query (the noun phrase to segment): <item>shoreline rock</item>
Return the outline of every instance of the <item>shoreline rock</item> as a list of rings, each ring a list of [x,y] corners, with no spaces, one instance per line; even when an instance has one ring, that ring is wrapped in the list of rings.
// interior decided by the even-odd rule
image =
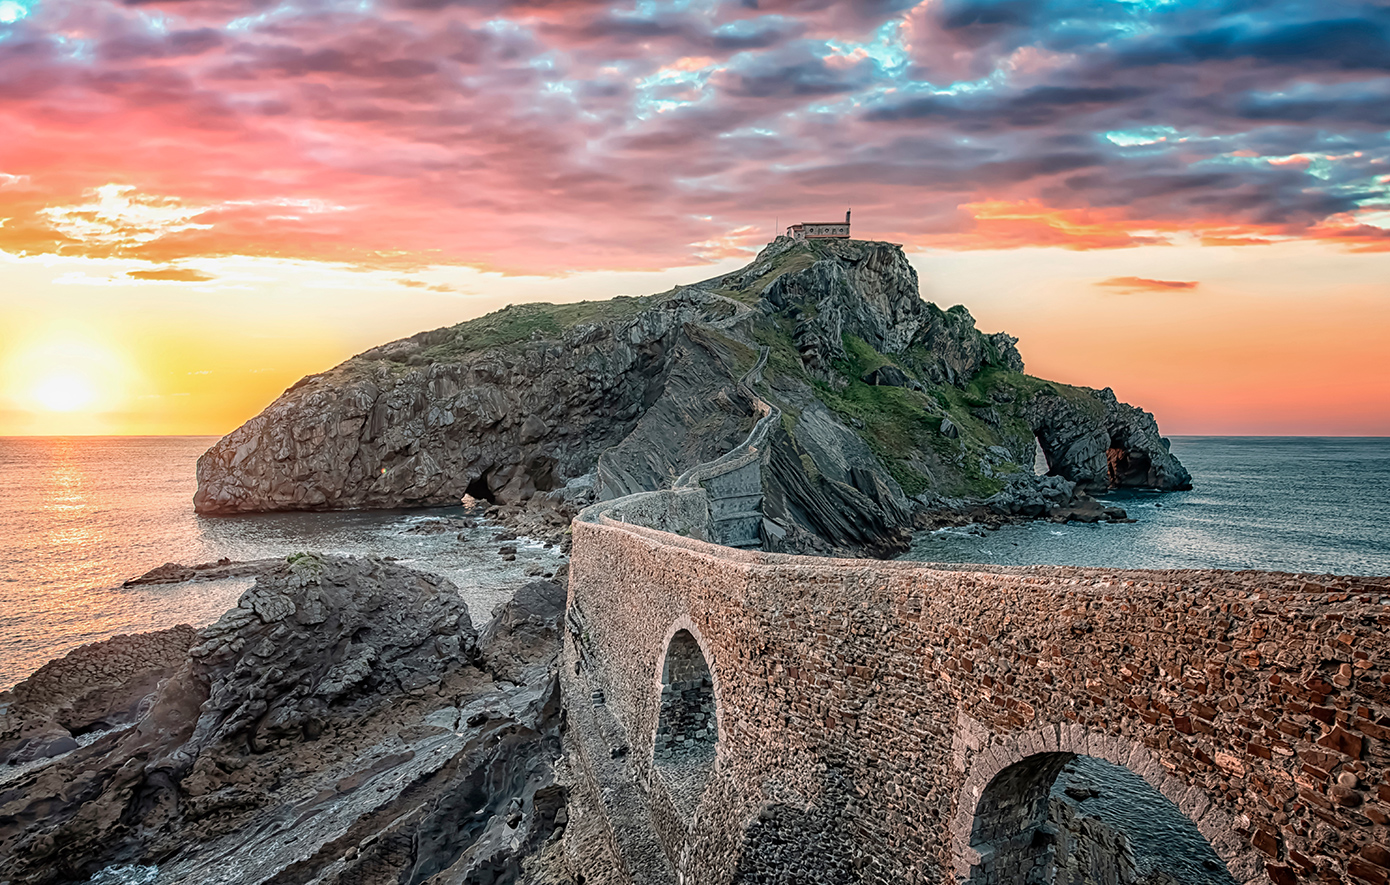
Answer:
[[[122,716],[125,727],[0,782],[0,879],[33,885],[86,879],[108,865],[158,866],[157,882],[212,881],[235,885],[274,881],[356,882],[366,870],[435,871],[450,881],[525,877],[523,866],[537,863],[566,819],[564,787],[557,781],[561,706],[553,670],[564,603],[564,586],[544,581],[527,583],[480,637],[457,590],[447,580],[377,559],[300,554],[287,561],[212,565],[255,569],[258,581],[218,622],[199,631],[184,627],[89,645],[47,665],[11,691],[5,723],[70,721],[54,711],[84,708],[99,691],[106,707],[87,711],[84,722]],[[79,677],[104,663],[111,677],[90,691]]]
[[[930,496],[919,496],[914,527],[919,531],[930,531],[942,528],[979,525],[991,530],[1007,525],[1043,520],[1059,523],[1073,522],[1088,523],[1102,522],[1121,523],[1135,523],[1124,509],[1099,501],[1077,488],[1077,484],[1052,476],[1017,475],[1011,479],[1005,489],[983,502]]]
[[[51,757],[77,748],[76,736],[130,724],[137,719],[147,698],[154,693],[159,683],[179,669],[197,635],[189,625],[179,625],[168,629],[144,634],[119,635],[105,641],[84,645],[52,660],[11,689],[0,694],[0,765],[11,765]]]

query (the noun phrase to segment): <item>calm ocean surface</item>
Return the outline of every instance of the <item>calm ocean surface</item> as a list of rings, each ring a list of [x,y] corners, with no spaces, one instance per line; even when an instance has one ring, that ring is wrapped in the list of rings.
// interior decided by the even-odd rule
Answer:
[[[1098,566],[1129,568],[1214,568],[1390,576],[1390,438],[1230,437],[1177,437],[1171,448],[1193,475],[1193,491],[1165,493],[1129,492],[1105,496],[1139,521],[1135,524],[1058,525],[1040,521],[988,531],[977,528],[947,529],[919,535],[906,559],[925,561]]]
[[[519,542],[517,562],[502,563],[492,539],[497,530],[479,526],[459,542],[455,532],[416,534],[409,530],[439,516],[464,514],[462,508],[344,513],[254,515],[213,518],[198,517],[192,509],[196,459],[215,441],[214,437],[77,437],[69,438],[0,438],[0,689],[6,689],[49,660],[77,646],[123,633],[141,632],[189,622],[197,627],[215,621],[252,584],[251,579],[122,589],[120,583],[165,562],[197,563],[228,557],[236,561],[286,555],[303,551],[389,555],[448,578],[458,585],[478,626],[487,620],[494,605],[505,600],[525,565],[538,564],[550,570],[561,561],[553,551]]]
[[[87,642],[181,623],[207,624],[232,605],[250,581],[121,589],[121,582],[169,560],[182,563],[281,556],[304,550],[391,555],[444,575],[461,586],[476,621],[484,621],[515,579],[517,565],[555,563],[553,552],[523,545],[516,565],[501,563],[490,530],[474,529],[462,543],[452,534],[414,535],[412,525],[455,510],[326,514],[285,514],[200,518],[192,510],[196,458],[214,441],[211,437],[0,438],[0,688],[10,686],[49,659]],[[908,558],[930,561],[1252,569],[1390,575],[1390,438],[1175,438],[1174,450],[1195,476],[1193,492],[1114,496],[1139,522],[1132,525],[1060,526],[1043,521],[991,531],[954,529],[920,535]]]

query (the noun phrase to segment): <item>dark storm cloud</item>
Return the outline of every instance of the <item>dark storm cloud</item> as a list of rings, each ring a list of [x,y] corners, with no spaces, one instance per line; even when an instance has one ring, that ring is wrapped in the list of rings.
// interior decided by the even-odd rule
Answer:
[[[952,122],[969,129],[986,129],[1040,126],[1091,109],[1126,105],[1150,92],[1136,86],[1110,86],[1048,85],[1031,88],[1012,95],[983,97],[970,95],[926,96],[884,105],[869,112],[866,117],[872,121],[890,121],[933,118]]]
[[[1264,122],[1308,124],[1337,124],[1357,129],[1366,128],[1383,129],[1390,126],[1390,93],[1384,90],[1356,90],[1333,96],[1321,95],[1298,96],[1251,93],[1242,96],[1232,109],[1233,113],[1246,120]]]

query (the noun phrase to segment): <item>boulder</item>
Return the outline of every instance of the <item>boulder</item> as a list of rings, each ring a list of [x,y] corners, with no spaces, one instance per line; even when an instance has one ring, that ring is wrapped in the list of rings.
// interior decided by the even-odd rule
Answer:
[[[548,666],[548,659],[560,642],[560,629],[565,610],[567,596],[565,588],[559,583],[543,580],[530,582],[518,588],[510,600],[500,606],[479,637],[483,665],[497,678],[521,684],[533,681],[541,675],[534,668]]]
[[[876,386],[908,387],[913,385],[913,380],[901,368],[891,365],[883,365],[863,374],[861,378],[865,383]]]
[[[1060,477],[1041,476],[1025,473],[1011,475],[1005,488],[984,502],[986,507],[1000,515],[1033,519],[1045,517],[1071,504],[1075,495],[1075,484]]]

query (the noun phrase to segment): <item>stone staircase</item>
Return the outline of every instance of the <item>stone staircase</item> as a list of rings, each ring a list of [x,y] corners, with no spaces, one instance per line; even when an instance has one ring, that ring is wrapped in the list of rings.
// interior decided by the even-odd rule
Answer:
[[[708,494],[714,543],[737,548],[757,548],[761,546],[762,508],[762,472],[763,450],[769,432],[781,418],[781,411],[757,395],[752,387],[760,378],[769,354],[769,347],[763,346],[756,363],[739,381],[740,388],[757,406],[762,415],[742,444],[717,459],[695,466],[679,477],[673,485],[675,489],[703,488]]]

